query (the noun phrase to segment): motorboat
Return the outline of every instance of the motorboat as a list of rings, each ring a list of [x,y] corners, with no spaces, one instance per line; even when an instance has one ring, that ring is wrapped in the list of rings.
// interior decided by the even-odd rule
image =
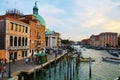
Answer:
[[[108,61],[113,62],[120,63],[120,58],[114,58],[106,57],[102,57],[103,61]]]
[[[117,56],[115,57],[119,57],[119,52],[115,50],[108,50],[108,52],[112,55]]]

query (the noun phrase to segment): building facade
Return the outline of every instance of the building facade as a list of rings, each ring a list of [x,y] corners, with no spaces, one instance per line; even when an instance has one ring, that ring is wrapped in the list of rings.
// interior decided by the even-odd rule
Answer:
[[[1,15],[0,18],[0,32],[1,30],[0,36],[1,40],[0,38],[0,59],[2,58],[6,58],[8,62],[10,57],[10,59],[15,59],[17,60],[22,59],[28,57],[30,57],[32,53],[36,53],[39,52],[44,49],[46,45],[45,44],[45,27],[46,27],[44,19],[38,14],[38,10],[36,2],[35,5],[33,8],[33,14],[29,15],[24,15],[17,10],[18,9],[8,10],[5,15]]]
[[[57,32],[51,31],[47,31],[46,34],[46,48],[50,48],[59,49],[57,48],[61,47],[61,43],[60,34]]]
[[[0,16],[0,31],[2,31],[0,38],[1,37],[3,38],[1,39],[0,40],[0,58],[12,59],[16,59],[18,60],[28,56],[27,54],[29,53],[29,48],[30,32],[30,25],[27,24],[19,20],[18,21],[19,16],[21,16],[20,12],[19,14],[17,10],[12,10],[7,12],[6,11],[6,15]]]

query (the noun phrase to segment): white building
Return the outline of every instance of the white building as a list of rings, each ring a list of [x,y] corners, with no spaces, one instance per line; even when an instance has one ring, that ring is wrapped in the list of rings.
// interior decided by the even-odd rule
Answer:
[[[46,33],[46,48],[52,48],[56,49],[61,46],[61,43],[60,34],[56,32],[52,31],[49,31],[49,29]]]

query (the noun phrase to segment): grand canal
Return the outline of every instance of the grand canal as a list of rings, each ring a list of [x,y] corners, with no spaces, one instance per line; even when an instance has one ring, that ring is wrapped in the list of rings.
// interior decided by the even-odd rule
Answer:
[[[49,69],[46,69],[45,74],[47,74],[41,77],[40,75],[42,74],[38,75],[36,79],[37,80],[113,80],[117,77],[120,76],[120,64],[117,63],[107,62],[102,61],[102,58],[100,57],[115,57],[107,53],[108,52],[104,50],[100,50],[86,49],[84,51],[84,48],[80,48],[80,46],[75,46],[75,48],[82,51],[82,56],[85,57],[91,57],[95,59],[95,62],[92,62],[91,67],[92,75],[90,79],[89,74],[89,63],[87,62],[82,62],[77,65],[76,66],[76,62],[75,59],[71,60],[70,66],[68,66],[67,61],[63,60],[62,60],[56,64],[56,68],[54,65],[51,65]]]

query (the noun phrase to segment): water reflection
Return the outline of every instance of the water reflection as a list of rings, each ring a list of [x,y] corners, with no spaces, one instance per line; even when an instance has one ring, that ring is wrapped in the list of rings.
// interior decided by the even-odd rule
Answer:
[[[41,73],[38,77],[37,75],[37,80],[114,80],[116,77],[120,76],[120,64],[113,63],[109,62],[103,62],[101,57],[105,56],[106,58],[106,56],[110,57],[112,56],[105,51],[103,50],[98,51],[100,50],[85,49],[87,50],[85,50],[81,49],[82,53],[82,56],[85,57],[91,57],[95,59],[95,62],[92,62],[91,68],[92,72],[92,78],[89,77],[89,63],[83,63],[85,62],[77,63],[75,58],[72,59],[68,58],[61,59],[59,63],[56,63],[56,65],[51,65],[50,63],[49,68],[50,69],[46,69],[45,74],[47,75],[43,76],[45,78],[43,79],[42,79],[40,75],[42,75]],[[81,47],[77,46],[79,47],[75,47],[79,49]]]

